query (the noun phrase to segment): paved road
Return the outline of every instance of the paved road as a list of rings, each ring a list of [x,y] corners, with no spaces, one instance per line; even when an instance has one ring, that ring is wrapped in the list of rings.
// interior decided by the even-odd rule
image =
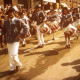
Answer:
[[[21,61],[23,65],[20,70],[20,71],[14,74],[10,75],[9,72],[9,58],[7,53],[7,49],[5,48],[1,51],[0,49],[0,80],[80,80],[80,36],[78,40],[74,40],[72,36],[71,41],[71,49],[66,49],[65,46],[64,36],[63,31],[58,31],[56,34],[56,40],[54,41],[50,40],[52,39],[52,33],[51,35],[47,34],[45,36],[45,43],[46,43],[44,47],[42,48],[38,48],[38,49],[36,48],[37,44],[37,40],[33,37],[29,38],[27,38],[27,43],[26,47],[22,48],[20,44],[19,52],[19,56],[20,60]]]

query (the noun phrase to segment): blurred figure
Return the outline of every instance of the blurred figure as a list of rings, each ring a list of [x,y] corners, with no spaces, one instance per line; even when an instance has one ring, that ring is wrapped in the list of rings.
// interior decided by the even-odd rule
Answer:
[[[74,27],[72,23],[73,23],[73,19],[71,14],[69,12],[68,8],[66,7],[64,8],[63,8],[62,12],[63,10],[62,23],[62,27],[66,27],[64,31],[65,39],[66,44],[66,48],[70,48],[71,46],[70,38],[74,33],[78,39],[77,33],[76,35],[77,28]]]
[[[40,27],[43,27],[45,16],[43,11],[41,11],[41,7],[40,6],[36,6],[36,8],[34,12],[33,11],[32,19],[35,24],[36,24],[36,28],[38,41],[38,46],[39,48],[43,47],[44,43],[44,40],[43,33],[40,32]]]
[[[2,19],[0,19],[0,44],[2,49],[3,47],[3,35],[2,31],[3,31],[4,20]]]
[[[29,31],[29,23],[27,19],[25,18],[27,18],[26,15],[25,16],[23,12],[19,12],[19,19],[23,20],[25,23]],[[25,40],[26,36],[22,41],[22,47],[25,47],[26,43],[26,38]]]

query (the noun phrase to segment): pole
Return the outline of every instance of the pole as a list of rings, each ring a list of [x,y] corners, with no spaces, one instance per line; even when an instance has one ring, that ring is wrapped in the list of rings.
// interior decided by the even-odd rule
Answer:
[[[31,8],[33,11],[34,7],[34,2],[33,1],[35,0],[31,0]]]
[[[59,9],[60,7],[60,0],[59,1]]]
[[[72,3],[72,9],[73,7],[73,0],[71,1]]]
[[[30,8],[30,0],[27,0],[28,7],[28,11]]]

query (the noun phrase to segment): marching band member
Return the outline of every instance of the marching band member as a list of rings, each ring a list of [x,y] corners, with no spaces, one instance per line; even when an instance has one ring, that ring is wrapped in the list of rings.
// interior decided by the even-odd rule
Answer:
[[[19,18],[24,21],[28,29],[29,29],[29,23],[28,23],[28,20],[25,18],[26,16],[24,15],[24,13],[21,12],[19,12]],[[26,44],[26,39],[25,38],[22,40],[22,47],[25,47]],[[25,16],[25,17],[24,16]]]
[[[45,11],[45,22],[46,20],[45,24],[47,21],[49,16],[46,14],[51,11],[50,10],[46,10],[48,11]],[[51,34],[51,30],[49,26],[46,24],[48,29],[48,33]]]
[[[3,40],[3,36],[2,29],[3,31],[4,20],[2,19],[0,19],[0,37],[1,49],[3,47],[3,43],[2,45]]]
[[[61,18],[65,21],[62,21],[62,26],[65,27],[66,27],[64,32],[66,44],[66,48],[70,48],[71,46],[70,40],[70,36],[74,33],[76,36],[77,38],[76,30],[77,32],[77,28],[76,28],[72,25],[73,19],[72,20],[72,15],[68,13],[68,8],[66,7],[64,8],[63,9],[63,17]]]
[[[53,10],[48,13],[47,21],[48,19],[47,24],[49,26],[53,33],[53,39],[51,40],[55,40],[55,30],[56,32],[59,28],[60,27],[59,24],[60,18],[59,20],[58,15],[56,11],[55,9],[55,11]]]
[[[78,18],[79,20],[78,10],[79,9],[75,8],[74,7],[72,15],[73,17],[73,25],[76,27],[78,23],[77,22]]]
[[[78,8],[74,8],[73,11],[73,24],[77,29],[80,33],[80,22],[79,18],[80,12],[79,14]]]
[[[45,15],[44,17],[44,13],[45,12],[41,11],[40,7],[41,8],[40,6],[36,6],[36,10],[34,11],[32,16],[33,22],[34,22],[38,25],[36,26],[37,34],[38,42],[38,46],[39,48],[43,47],[44,43],[44,39],[43,34],[40,30],[40,27],[43,27],[44,23]]]
[[[54,25],[53,32],[53,39],[51,40],[55,40],[55,31],[58,31],[60,28],[59,23],[60,25],[60,18],[58,12],[58,10],[54,10],[52,14],[53,14],[54,21],[53,22],[53,27]]]
[[[66,28],[64,32],[66,44],[66,48],[70,48],[71,46],[70,37],[74,34],[78,39],[78,36],[76,32],[77,32],[77,28],[76,28],[71,24],[69,24]]]
[[[4,23],[3,31],[5,38],[5,42],[7,45],[9,55],[10,61],[10,72],[12,73],[17,72],[22,65],[20,61],[19,60],[18,55],[19,41],[22,39],[20,38],[24,38],[27,31],[27,28],[24,22],[21,20],[15,17],[15,11],[11,6],[10,8],[7,12],[8,16],[8,20],[5,20]]]
[[[68,15],[69,11],[67,7],[65,7],[62,9],[62,13],[61,22],[61,27],[64,28],[62,27],[67,27],[69,23],[69,20],[71,16],[69,13]]]

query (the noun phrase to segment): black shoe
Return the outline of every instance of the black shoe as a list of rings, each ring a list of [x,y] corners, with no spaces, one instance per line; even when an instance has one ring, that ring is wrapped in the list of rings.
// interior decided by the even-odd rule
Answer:
[[[22,47],[25,47],[25,44],[23,44]]]
[[[42,46],[43,48],[45,44],[42,44]]]
[[[42,46],[38,46],[37,48],[43,48],[43,44]]]
[[[78,35],[77,38],[78,40]]]
[[[54,40],[55,40],[55,38],[51,39]]]
[[[66,45],[66,48],[68,48],[68,45]]]
[[[16,71],[17,73],[20,69],[20,67],[18,66],[16,66]]]
[[[78,37],[75,37],[74,40],[78,40]]]
[[[71,45],[69,44],[68,48],[71,48]]]
[[[1,45],[1,48],[3,48],[3,45]]]

